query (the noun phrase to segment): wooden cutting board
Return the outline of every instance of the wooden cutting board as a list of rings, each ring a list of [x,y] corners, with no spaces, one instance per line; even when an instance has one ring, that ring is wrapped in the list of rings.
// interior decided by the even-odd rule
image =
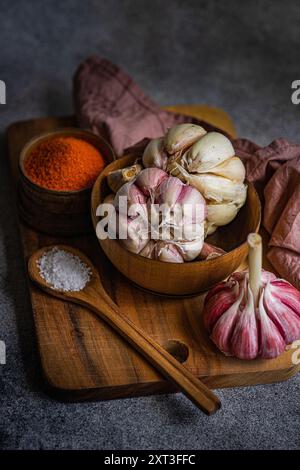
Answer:
[[[51,297],[29,283],[36,334],[43,372],[50,392],[58,398],[66,400],[81,400],[93,398],[109,399],[173,391],[175,390],[137,353],[129,346],[109,327],[84,308]],[[274,360],[263,360],[245,361],[223,356],[210,341],[203,327],[202,318],[202,306],[203,296],[183,299],[164,298],[147,293],[133,286],[120,274],[113,267],[101,251],[98,241],[94,235],[62,239],[50,237],[31,229],[20,221],[20,230],[25,260],[39,247],[55,243],[70,244],[84,251],[98,267],[105,287],[109,294],[127,316],[185,364],[188,369],[211,387],[230,387],[272,382],[284,380],[296,373],[300,367],[293,365],[291,358],[293,351],[287,351],[280,357]],[[9,155],[14,180],[17,184],[19,153],[24,144],[34,135],[60,127],[75,126],[74,117],[36,119],[12,124],[7,131]],[[219,127],[235,137],[235,131],[232,122],[224,111],[208,106],[176,106],[168,109],[193,115]],[[269,265],[265,262],[265,268],[270,269]]]

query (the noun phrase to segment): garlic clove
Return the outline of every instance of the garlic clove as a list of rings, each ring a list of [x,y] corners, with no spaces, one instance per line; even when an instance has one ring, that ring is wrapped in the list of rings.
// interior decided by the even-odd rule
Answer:
[[[202,236],[197,239],[193,240],[181,241],[176,241],[176,246],[184,261],[191,261],[195,259],[200,253],[202,249],[204,240],[204,230],[202,225]],[[201,226],[200,229],[201,231]]]
[[[164,180],[164,179],[168,178],[168,174],[164,171],[158,168],[146,168],[140,172],[135,181],[135,183],[142,193],[146,196],[150,197],[152,203],[154,200],[154,195],[157,188]]]
[[[264,307],[263,296],[264,298],[264,291],[260,295],[259,306],[257,310],[256,308],[258,325],[260,340],[260,347],[259,354],[261,358],[267,359],[274,358],[278,356],[284,352],[286,344],[284,340],[276,326],[268,316]]]
[[[210,174],[205,174],[201,175],[193,176],[192,181],[189,182],[198,189],[206,199],[215,201],[219,203],[224,202],[230,202],[234,201],[239,207],[244,202],[246,198],[246,185],[239,183],[234,182],[225,178],[217,176]]]
[[[206,202],[204,198],[200,192],[195,188],[187,185],[183,185],[182,189],[177,202],[182,207],[183,219],[185,223],[199,223],[203,222],[207,214],[206,207]]]
[[[226,160],[222,163],[209,169],[209,172],[219,176],[222,176],[236,182],[243,183],[245,176],[245,167],[239,157],[234,156]],[[203,172],[200,169],[199,173]]]
[[[173,208],[177,201],[183,188],[184,184],[177,178],[170,176],[161,183],[158,187],[155,192],[155,202],[159,204],[165,204],[169,207]]]
[[[153,240],[149,240],[145,247],[138,253],[142,256],[150,259],[154,259],[155,256],[154,251],[156,244],[157,243]]]
[[[241,207],[244,203],[246,199],[247,187],[245,184],[235,182],[223,177],[211,174],[189,174],[182,166],[177,163],[177,167],[184,178],[187,182],[198,190],[206,199],[215,201],[219,203],[224,202],[234,202],[237,206]]]
[[[240,287],[245,279],[248,281],[249,279],[249,272],[245,270],[243,271],[239,271],[235,272],[229,277],[229,281],[237,281],[240,285]],[[272,273],[263,269],[262,268],[261,275],[261,286],[264,287],[270,281],[276,280],[277,283],[277,279],[274,273]]]
[[[204,242],[201,252],[198,258],[200,260],[207,260],[215,258],[222,255],[226,253],[224,250],[219,247]]]
[[[158,139],[153,139],[149,142],[144,151],[142,159],[144,167],[146,168],[150,167],[154,167],[159,168],[165,171],[167,166],[168,157],[164,149],[164,138],[156,138]]]
[[[280,293],[277,286],[272,286],[272,282],[268,282],[264,290],[264,307],[269,317],[274,323],[285,340],[287,345],[300,338],[300,302],[298,306],[298,314],[284,302],[287,294],[283,288]]]
[[[130,252],[138,254],[147,244],[149,240],[148,229],[147,225],[144,220],[139,217],[132,219],[123,214],[117,213],[117,233],[120,243]]]
[[[123,185],[118,191],[115,196],[114,201],[114,205],[116,209],[121,213],[127,215],[131,217],[135,217],[138,215],[144,215],[144,217],[148,217],[147,216],[146,198],[139,188],[132,182],[128,182]]]
[[[139,173],[142,171],[142,167],[140,164],[136,163],[135,164],[129,167],[128,167],[110,172],[107,176],[107,182],[109,187],[112,191],[116,193],[120,188],[121,186],[127,182],[132,181],[137,175]]]
[[[210,290],[207,294],[205,298],[204,305],[204,324],[210,335],[214,326],[222,315],[231,307],[238,298],[239,290],[239,286],[237,282],[232,283],[224,281],[218,284]]]
[[[259,352],[258,333],[256,317],[253,313],[254,311],[254,302],[253,295],[248,284],[247,295],[247,303],[240,311],[232,335],[230,343],[230,348],[232,355],[240,359],[250,360],[256,358]]]
[[[104,199],[103,202],[105,204],[113,204],[115,196],[115,194],[113,193],[108,194]]]
[[[229,158],[235,155],[234,149],[229,139],[221,133],[215,132],[209,132],[196,142],[189,150],[184,157],[186,168],[189,172],[205,172],[210,171],[210,169],[220,164]]]
[[[156,244],[155,250],[156,254],[156,259],[160,260],[160,261],[176,263],[183,263],[184,261],[182,257],[176,248],[176,246],[172,243],[168,243],[160,241]]]
[[[165,136],[164,141],[164,146],[167,152],[172,155],[185,149],[191,145],[206,134],[205,129],[200,126],[194,124],[188,123],[184,123],[175,126],[169,129]]]
[[[238,209],[235,203],[230,202],[228,203],[222,203],[218,204],[210,203],[212,204],[207,204],[206,208],[207,212],[207,220],[209,225],[216,226],[222,226],[227,224],[231,222],[237,215]]]
[[[226,355],[232,355],[231,350],[231,344],[230,342],[232,333],[239,313],[239,309],[243,296],[243,292],[242,290],[236,301],[221,315],[217,321],[214,326],[210,337],[220,350]]]
[[[185,163],[182,159],[183,158],[180,152],[178,152],[173,155],[172,155],[168,158],[167,167],[166,171],[171,175],[179,178],[185,181],[185,179],[180,170],[178,166],[179,165],[183,167],[184,167]]]
[[[296,289],[288,282],[282,279],[278,279],[274,274],[274,277],[268,280],[273,281],[269,284],[272,291],[272,295],[279,300],[285,305],[290,308],[300,317],[300,292]]]

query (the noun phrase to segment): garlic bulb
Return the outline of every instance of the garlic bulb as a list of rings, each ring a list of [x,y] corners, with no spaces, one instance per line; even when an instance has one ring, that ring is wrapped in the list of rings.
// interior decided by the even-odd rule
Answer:
[[[164,170],[166,170],[167,165],[168,157],[164,149],[164,138],[158,138],[150,140],[143,153],[142,161],[145,168],[151,167],[155,167]]]
[[[188,123],[184,123],[175,126],[169,129],[165,136],[164,141],[164,147],[170,156],[174,154],[174,153],[181,152],[190,146],[195,142],[206,134],[206,130],[200,126],[193,124]]]
[[[132,181],[142,169],[141,165],[137,163],[135,163],[135,164],[129,167],[128,167],[110,172],[107,177],[107,182],[109,187],[112,191],[116,193],[120,188],[121,186],[127,182]]]
[[[222,134],[217,132],[209,132],[199,138],[193,145],[188,148],[184,154],[177,152],[170,154],[167,167],[167,172],[174,176],[179,178],[198,189],[205,198],[207,203],[207,231],[206,235],[213,233],[218,227],[230,223],[235,217],[238,211],[246,201],[247,187],[244,183],[245,175],[245,168],[241,160],[235,156],[233,147],[229,139]],[[215,205],[220,203],[219,207],[213,207],[210,212],[210,205]]]
[[[218,348],[226,355],[232,355],[241,359],[268,358],[275,358],[283,352],[288,344],[300,338],[300,294],[293,286],[283,279],[277,279],[274,274],[264,271],[260,271],[261,259],[261,237],[256,234],[250,234],[248,238],[249,250],[249,272],[234,273],[228,280],[217,285],[207,294],[204,305],[205,325],[212,339]],[[256,286],[260,287],[256,293]]]

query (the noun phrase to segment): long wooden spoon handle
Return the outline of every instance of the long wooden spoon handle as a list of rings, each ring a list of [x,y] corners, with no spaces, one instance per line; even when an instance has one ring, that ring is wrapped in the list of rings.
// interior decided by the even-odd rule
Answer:
[[[124,316],[117,306],[110,298],[99,294],[99,296],[93,296],[93,302],[88,299],[82,299],[82,303],[91,309],[104,320],[122,336],[137,350],[158,370],[168,379],[174,383],[194,404],[207,414],[210,415],[217,411],[222,406],[217,396],[205,385],[191,373],[164,349]]]

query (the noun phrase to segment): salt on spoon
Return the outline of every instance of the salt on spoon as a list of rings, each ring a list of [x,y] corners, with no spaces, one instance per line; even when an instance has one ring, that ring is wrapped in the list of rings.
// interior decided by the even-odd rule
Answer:
[[[199,408],[208,415],[212,414],[220,408],[221,404],[217,396],[204,384],[162,347],[127,318],[109,296],[103,287],[99,273],[87,257],[75,248],[62,245],[43,248],[33,253],[28,262],[28,272],[31,280],[45,291],[55,297],[75,303],[90,309],[126,340],[141,354],[163,375],[175,385],[177,389],[181,391]]]
[[[91,270],[86,264],[82,262],[80,258],[69,251],[64,250],[57,247],[54,247],[43,254],[40,259],[37,260],[37,264],[41,277],[55,289],[67,292],[77,292],[82,290],[90,280]]]

